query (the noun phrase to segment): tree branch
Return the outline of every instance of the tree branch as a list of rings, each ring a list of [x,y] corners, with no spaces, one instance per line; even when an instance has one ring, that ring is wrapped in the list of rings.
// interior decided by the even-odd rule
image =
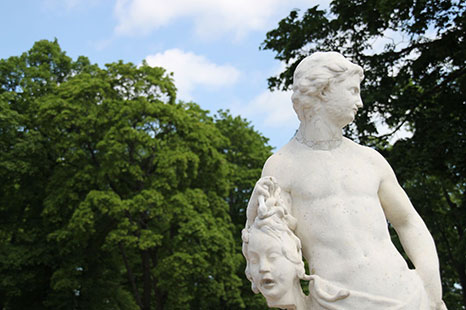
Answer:
[[[406,117],[406,119],[402,121],[399,125],[396,126],[394,130],[389,133],[375,137],[378,138],[383,138],[391,136],[395,133],[406,123],[407,119]],[[411,112],[408,114],[409,115]]]

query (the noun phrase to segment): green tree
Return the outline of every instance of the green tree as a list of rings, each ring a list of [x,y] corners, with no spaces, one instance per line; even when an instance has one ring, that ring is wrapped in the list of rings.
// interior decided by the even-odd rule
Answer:
[[[140,66],[122,62],[107,64],[103,70],[83,56],[74,61],[61,50],[57,42],[39,41],[27,53],[0,61],[0,309],[232,309],[245,307],[241,290],[244,271],[240,267],[243,261],[238,245],[241,236],[235,235],[239,221],[231,222],[240,205],[231,201],[243,200],[270,149],[263,138],[246,121],[233,118],[223,111],[216,120],[194,103],[176,103],[176,89],[170,76],[161,68],[152,68],[144,63]],[[246,152],[257,146],[259,152],[229,157],[238,150]],[[253,172],[240,179],[237,174],[249,167]],[[237,130],[226,138],[230,129]]]
[[[269,88],[274,89],[288,89],[292,84],[292,75],[299,61],[313,52],[331,50],[340,52],[362,66],[365,71],[365,80],[362,86],[362,95],[365,105],[354,126],[347,130],[347,134],[367,145],[374,146],[384,153],[391,163],[413,202],[431,230],[437,245],[440,259],[445,300],[450,309],[466,309],[466,199],[465,195],[466,157],[466,5],[464,1],[450,0],[332,0],[329,12],[313,7],[302,13],[293,10],[289,16],[280,21],[278,27],[268,33],[261,47],[276,52],[276,58],[286,64],[284,71],[278,75],[269,79]],[[412,137],[397,141],[393,146],[389,145],[389,138],[403,126],[412,132]],[[378,134],[375,122],[382,120],[393,131],[388,134]],[[375,43],[384,43],[383,48],[373,49]]]
[[[227,111],[219,111],[215,118],[215,122],[217,127],[220,131],[228,140],[228,144],[226,144],[222,151],[225,155],[228,163],[229,171],[230,190],[227,199],[230,209],[230,216],[235,227],[234,234],[237,238],[236,245],[236,251],[241,254],[242,248],[241,231],[244,227],[246,220],[246,208],[256,182],[261,176],[262,167],[266,160],[271,154],[272,149],[267,143],[268,140],[259,134],[251,125],[248,121],[238,116],[233,118]],[[252,293],[250,281],[245,276],[244,271],[246,267],[246,261],[242,258],[238,276],[242,279],[242,296],[244,304],[247,305],[247,309],[254,310],[267,309],[265,298],[261,295]]]

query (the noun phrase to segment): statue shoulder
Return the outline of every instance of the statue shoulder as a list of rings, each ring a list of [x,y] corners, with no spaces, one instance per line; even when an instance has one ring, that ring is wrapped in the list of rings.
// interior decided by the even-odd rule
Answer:
[[[286,179],[286,176],[290,174],[292,169],[294,160],[292,154],[286,146],[285,146],[269,157],[265,163],[262,172],[262,176],[272,176],[278,179]]]
[[[391,173],[392,169],[385,157],[376,150],[370,147],[364,146],[357,143],[348,139],[350,141],[351,147],[355,148],[360,156],[362,157],[369,162],[382,173],[384,174],[389,173]]]

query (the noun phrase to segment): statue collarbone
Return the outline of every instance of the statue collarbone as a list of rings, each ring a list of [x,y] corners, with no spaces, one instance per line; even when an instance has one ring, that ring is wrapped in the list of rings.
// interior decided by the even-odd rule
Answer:
[[[295,136],[290,142],[269,158],[264,166],[262,177],[257,183],[248,205],[246,226],[243,232],[243,253],[247,260],[246,274],[252,283],[253,290],[265,296],[269,306],[291,309],[383,309],[426,310],[442,304],[440,280],[435,249],[429,233],[398,183],[390,166],[380,154],[369,148],[361,146],[342,136],[342,128],[351,122],[362,105],[359,84],[363,77],[362,69],[336,53],[316,53],[302,61],[295,71],[292,97],[293,107],[301,123]],[[388,219],[400,235],[417,270],[409,270],[407,263],[393,245],[387,227]],[[299,284],[300,280],[309,280],[309,296],[304,295]],[[302,257],[308,262],[311,275],[305,275]],[[426,256],[429,267],[424,269]],[[405,227],[416,227],[415,231]]]

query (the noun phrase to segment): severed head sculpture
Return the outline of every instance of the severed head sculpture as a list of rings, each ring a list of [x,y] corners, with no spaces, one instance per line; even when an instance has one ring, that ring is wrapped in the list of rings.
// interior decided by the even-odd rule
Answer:
[[[248,219],[249,225],[242,231],[243,253],[247,261],[246,276],[252,283],[252,290],[256,293],[261,293],[266,299],[269,307],[276,307],[284,309],[299,309],[298,305],[306,298],[301,288],[300,279],[307,279],[301,252],[301,242],[293,232],[296,225],[296,220],[288,211],[280,199],[279,193],[280,189],[270,177],[268,199],[263,195],[259,195],[254,219]]]

